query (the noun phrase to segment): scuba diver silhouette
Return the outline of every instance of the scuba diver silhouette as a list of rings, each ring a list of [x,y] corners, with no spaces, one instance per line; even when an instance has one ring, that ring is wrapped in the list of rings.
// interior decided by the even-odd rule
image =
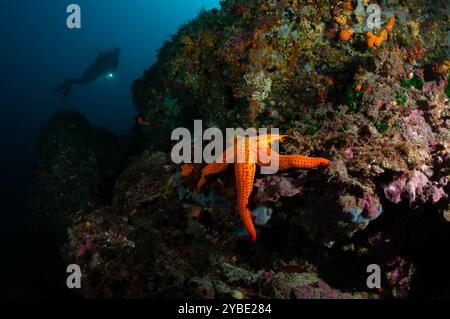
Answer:
[[[97,51],[98,55],[96,60],[88,67],[81,78],[77,79],[68,78],[58,87],[53,91],[56,93],[62,92],[62,99],[65,99],[68,95],[73,85],[85,85],[90,83],[100,77],[105,76],[112,78],[117,69],[119,65],[120,50],[118,47],[113,49],[101,52]]]

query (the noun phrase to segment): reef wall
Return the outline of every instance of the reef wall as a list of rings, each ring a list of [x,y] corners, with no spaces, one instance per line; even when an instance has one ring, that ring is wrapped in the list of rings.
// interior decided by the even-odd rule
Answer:
[[[88,297],[153,297],[308,298],[450,297],[448,262],[440,260],[450,243],[449,66],[446,28],[448,20],[446,1],[391,1],[380,3],[383,10],[380,28],[367,30],[367,16],[359,1],[277,1],[221,1],[221,10],[205,11],[184,26],[160,50],[157,62],[133,83],[133,98],[140,121],[138,128],[147,139],[149,151],[135,158],[117,181],[112,203],[72,215],[67,254],[69,261],[82,265],[87,282],[82,293]],[[288,136],[282,145],[284,154],[299,154],[329,158],[332,164],[325,170],[295,171],[269,176],[257,175],[250,205],[258,226],[258,240],[254,245],[247,241],[235,208],[236,190],[232,173],[210,180],[206,192],[196,193],[195,186],[200,176],[201,165],[179,167],[169,162],[167,153],[171,147],[170,134],[175,127],[191,127],[194,119],[202,119],[206,127],[275,127]],[[366,287],[366,266],[376,263],[383,268],[383,289],[372,291]]]
[[[380,28],[368,31],[367,22],[370,17],[357,1],[230,1],[221,1],[221,9],[201,13],[198,18],[187,24],[160,50],[157,63],[132,85],[137,113],[145,119],[159,119],[149,127],[141,128],[148,136],[149,144],[160,151],[170,149],[171,130],[177,126],[191,127],[194,119],[202,119],[207,127],[277,127],[290,136],[284,145],[286,153],[322,156],[331,159],[332,165],[325,176],[314,176],[322,186],[313,192],[303,186],[302,193],[305,204],[295,207],[306,227],[312,232],[333,235],[352,234],[380,216],[384,209],[382,201],[397,204],[404,200],[417,209],[431,203],[443,217],[449,218],[448,177],[449,158],[448,145],[450,141],[448,97],[449,92],[448,79],[449,67],[446,23],[448,19],[445,1],[416,1],[383,3]],[[317,211],[325,215],[317,219]]]
[[[35,168],[34,178],[29,206],[29,220],[32,232],[39,238],[60,243],[64,243],[66,239],[67,228],[70,224],[72,214],[85,209],[92,205],[100,205],[109,202],[115,180],[120,171],[126,166],[129,146],[124,141],[103,129],[93,127],[82,115],[75,111],[65,110],[56,113],[41,133],[38,149],[38,162]]]

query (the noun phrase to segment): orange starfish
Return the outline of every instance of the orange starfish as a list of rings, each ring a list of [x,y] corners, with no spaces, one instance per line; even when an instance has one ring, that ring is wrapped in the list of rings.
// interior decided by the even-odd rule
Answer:
[[[202,175],[197,187],[199,190],[206,182],[208,176],[218,174],[225,172],[230,163],[235,163],[234,167],[237,192],[237,206],[242,222],[250,234],[253,242],[256,240],[256,233],[251,216],[251,212],[248,207],[249,199],[253,189],[254,179],[256,172],[256,165],[267,168],[273,164],[271,161],[278,159],[278,170],[281,171],[292,169],[313,168],[321,166],[326,167],[331,163],[328,159],[309,157],[298,155],[280,155],[271,148],[272,142],[283,141],[284,136],[272,134],[255,137],[247,137],[235,136],[232,146],[225,151],[220,157],[221,160],[208,165],[202,170]]]

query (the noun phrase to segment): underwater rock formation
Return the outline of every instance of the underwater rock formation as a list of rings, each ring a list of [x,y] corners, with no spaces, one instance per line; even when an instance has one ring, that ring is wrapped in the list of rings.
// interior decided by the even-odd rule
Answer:
[[[366,30],[364,13],[356,10],[352,1],[221,0],[221,9],[202,12],[196,19],[185,25],[160,50],[157,62],[133,83],[133,98],[141,124],[137,129],[147,138],[149,151],[135,158],[117,181],[114,198],[110,206],[96,205],[88,211],[74,208],[69,232],[68,259],[82,265],[87,282],[82,293],[88,297],[309,298],[364,298],[422,296],[450,297],[448,262],[436,262],[450,243],[450,154],[449,61],[444,43],[447,32],[442,22],[448,18],[445,1],[390,1],[390,8],[384,6],[383,23],[377,30]],[[279,128],[287,137],[283,143],[283,153],[325,157],[332,162],[325,171],[296,170],[271,176],[257,175],[250,207],[258,224],[258,241],[250,246],[247,232],[241,229],[235,206],[237,196],[232,174],[223,174],[209,181],[207,190],[201,193],[195,191],[202,165],[176,166],[169,162],[170,138],[173,129],[180,126],[191,128],[194,119],[201,119],[208,127]],[[383,270],[382,290],[372,291],[366,287],[367,267],[377,263]]]
[[[165,43],[158,56],[158,61],[132,86],[137,113],[144,118],[158,118],[159,123],[142,129],[148,134],[151,146],[160,150],[161,136],[168,147],[171,129],[179,125],[191,128],[193,119],[201,119],[210,126],[224,127],[278,127],[291,137],[286,141],[285,150],[288,154],[318,155],[329,158],[333,163],[326,176],[319,176],[314,172],[307,175],[301,192],[304,199],[294,212],[313,235],[320,234],[330,237],[346,236],[364,228],[383,213],[385,199],[397,204],[402,200],[409,201],[412,207],[419,208],[428,203],[435,204],[437,213],[445,215],[449,204],[448,187],[449,165],[448,158],[449,130],[448,83],[449,63],[445,45],[446,31],[441,22],[448,18],[444,2],[429,3],[425,1],[403,3],[391,2],[383,7],[382,25],[371,33],[366,30],[364,13],[358,12],[352,2],[328,1],[229,1],[221,1],[221,9],[201,13],[198,18],[182,27],[170,42]],[[367,37],[382,34],[383,39],[367,46]],[[343,41],[338,40],[346,30],[352,30]],[[316,219],[318,210],[327,215]]]
[[[31,214],[30,219],[32,230],[38,237],[45,237],[60,243],[64,242],[67,228],[70,224],[72,214],[91,205],[107,202],[111,188],[110,184],[114,182],[116,175],[124,168],[126,161],[127,147],[115,136],[102,129],[92,127],[82,115],[74,111],[59,111],[52,118],[41,134],[39,145],[39,158],[36,166],[30,205]]]
[[[206,200],[210,207],[200,214],[190,214],[200,201],[194,194],[186,194],[177,166],[170,164],[167,154],[145,152],[142,156],[135,158],[117,181],[114,199],[111,206],[96,208],[88,212],[82,211],[72,215],[73,223],[69,230],[68,261],[78,263],[83,269],[83,295],[92,298],[231,298],[239,299],[250,298],[297,298],[301,299],[340,298],[344,299],[369,297],[369,293],[343,293],[332,288],[319,278],[313,266],[299,260],[284,264],[277,252],[261,247],[249,247],[232,232],[234,219],[226,205],[218,204],[219,200]],[[215,230],[223,229],[221,235]]]
[[[112,203],[108,206],[99,206],[72,214],[72,224],[68,231],[69,242],[66,248],[67,262],[81,265],[84,276],[82,295],[89,298],[338,298],[407,297],[417,281],[423,285],[416,293],[431,296],[430,291],[421,291],[422,287],[440,277],[445,283],[447,263],[442,262],[433,266],[429,262],[445,251],[446,244],[450,239],[450,227],[435,218],[428,220],[406,211],[387,215],[350,240],[328,248],[310,239],[307,230],[299,226],[298,217],[288,215],[289,211],[279,207],[269,214],[266,206],[253,210],[260,216],[254,220],[264,220],[264,231],[256,243],[251,244],[241,231],[236,231],[241,224],[228,198],[234,198],[234,187],[221,188],[204,195],[191,191],[191,185],[196,183],[200,171],[196,168],[190,175],[182,176],[180,168],[171,163],[168,154],[145,152],[141,156],[134,158],[129,166],[117,180]],[[365,285],[367,265],[376,263],[383,267],[383,290],[377,292],[369,291]],[[436,292],[436,296],[445,296],[445,286]],[[436,250],[434,256],[428,245],[432,245]],[[436,271],[424,272],[427,267],[432,267]],[[271,215],[268,221],[260,217]]]

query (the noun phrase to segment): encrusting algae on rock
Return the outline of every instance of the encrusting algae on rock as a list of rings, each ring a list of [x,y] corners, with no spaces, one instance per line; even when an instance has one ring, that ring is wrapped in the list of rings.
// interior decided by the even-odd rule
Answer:
[[[381,26],[366,29],[364,10],[355,17],[355,1],[309,1],[227,0],[217,9],[201,12],[197,18],[183,26],[159,51],[157,62],[133,83],[133,100],[139,117],[152,120],[151,125],[136,128],[146,137],[148,151],[135,158],[117,181],[112,204],[77,214],[71,224],[67,258],[83,266],[86,278],[83,294],[90,297],[108,297],[287,298],[382,298],[418,296],[449,298],[449,263],[433,263],[448,250],[450,239],[449,209],[450,205],[450,128],[448,56],[445,45],[446,29],[437,22],[447,18],[446,6],[425,1],[392,1],[391,7],[382,6]],[[272,175],[260,174],[256,164],[235,167],[235,176],[224,165],[198,164],[175,165],[168,160],[173,128],[192,127],[193,120],[201,120],[210,127],[278,128],[289,137],[283,141],[280,155],[287,160],[285,168],[295,168]],[[366,287],[367,267],[375,263],[387,270],[382,279],[383,290],[373,291]],[[237,210],[240,214],[254,242],[242,238]],[[200,192],[195,190],[205,184],[207,175],[221,172]],[[309,163],[292,161],[311,157],[327,159]],[[304,167],[327,166],[322,172]],[[252,214],[259,221],[255,228]],[[412,35],[411,20],[416,26]]]

